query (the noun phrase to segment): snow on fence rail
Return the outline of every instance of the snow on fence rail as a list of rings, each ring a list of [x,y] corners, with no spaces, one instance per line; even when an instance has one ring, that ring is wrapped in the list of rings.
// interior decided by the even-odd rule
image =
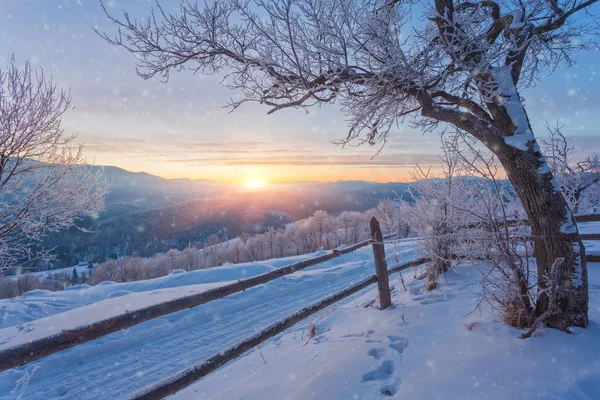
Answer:
[[[375,250],[379,246],[383,247],[383,237],[380,230],[378,221],[373,217],[369,225],[376,223],[378,234],[371,239],[363,241],[339,250],[335,250],[320,256],[288,265],[274,270],[199,293],[181,297],[107,318],[69,330],[65,330],[9,348],[0,351],[0,372],[26,364],[52,354],[96,339],[158,317],[196,306],[237,293],[335,258],[372,244]],[[378,276],[384,276],[379,268],[375,270]]]

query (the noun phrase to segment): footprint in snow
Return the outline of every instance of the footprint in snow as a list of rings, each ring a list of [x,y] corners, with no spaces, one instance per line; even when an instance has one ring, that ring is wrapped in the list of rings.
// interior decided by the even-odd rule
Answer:
[[[398,383],[396,382],[391,382],[393,383],[388,383],[383,385],[381,389],[381,393],[386,396],[393,396],[396,394],[398,387],[397,389]]]
[[[317,335],[314,339],[313,337],[313,343],[315,344],[319,344],[324,343],[328,341],[328,338],[326,336],[322,335],[318,336]]]
[[[362,375],[362,382],[375,381],[384,381],[390,378],[394,370],[394,363],[390,360],[386,360],[376,369],[366,373]]]
[[[390,341],[389,347],[393,349],[399,353],[400,354],[402,354],[408,346],[408,341],[406,338],[399,336],[393,335],[389,335],[388,338]]]
[[[381,360],[382,356],[384,355],[385,349],[383,348],[371,348],[367,353],[368,355],[373,357],[377,360]]]
[[[455,294],[445,293],[440,293],[438,294],[433,294],[418,296],[413,298],[414,300],[419,302],[423,305],[435,304],[452,300],[457,296]]]
[[[397,392],[400,381],[398,377],[394,377],[393,374],[395,369],[393,360],[383,360],[377,368],[362,375],[361,382],[379,382],[383,383],[379,392],[385,396],[394,396]],[[407,347],[409,342],[405,337],[396,335],[388,335],[387,338],[389,341],[388,347],[400,354],[404,352]],[[367,353],[368,355],[373,357],[378,361],[384,358],[387,352],[385,348],[375,347],[377,348],[371,348]],[[373,342],[372,340],[368,340],[365,342]]]
[[[373,330],[367,330],[369,331],[356,333],[348,334],[341,337],[343,338],[352,338],[367,337],[371,335],[376,332]]]
[[[386,360],[376,369],[367,373],[362,376],[362,382],[381,382],[383,383],[380,389],[380,393],[386,396],[392,396],[396,394],[398,387],[399,383],[399,379],[393,377],[394,367],[393,361],[389,360]]]

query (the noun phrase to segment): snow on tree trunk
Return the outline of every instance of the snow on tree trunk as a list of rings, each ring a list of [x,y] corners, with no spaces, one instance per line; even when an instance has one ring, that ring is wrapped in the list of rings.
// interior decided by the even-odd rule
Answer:
[[[514,149],[513,151],[499,152],[497,154],[506,171],[509,178],[526,211],[533,237],[540,289],[544,288],[544,277],[550,273],[550,268],[556,259],[564,257],[565,261],[559,273],[559,283],[562,291],[558,300],[558,313],[550,317],[548,324],[560,329],[564,329],[571,325],[578,326],[586,326],[588,321],[587,276],[587,267],[584,248],[571,211],[567,206],[562,194],[555,184],[551,172],[540,168],[544,161],[542,154],[536,151]],[[537,301],[536,315],[544,314],[548,306],[548,298],[543,293]]]
[[[584,247],[572,213],[567,204],[564,197],[551,172],[533,134],[527,114],[507,69],[496,70],[496,80],[504,93],[502,102],[508,118],[501,126],[502,133],[505,138],[504,143],[496,143],[490,147],[502,164],[527,214],[532,232],[537,266],[538,284],[541,292],[536,305],[536,315],[542,315],[548,308],[548,297],[544,291],[546,280],[549,276],[553,263],[560,258],[566,260],[558,272],[560,289],[556,301],[556,312],[546,320],[547,325],[560,329],[566,329],[570,326],[588,326],[588,296],[587,267]]]

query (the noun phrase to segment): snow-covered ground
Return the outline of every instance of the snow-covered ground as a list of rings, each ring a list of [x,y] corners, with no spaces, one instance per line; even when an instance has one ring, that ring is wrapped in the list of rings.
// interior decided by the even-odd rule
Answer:
[[[123,398],[199,361],[284,316],[329,294],[342,289],[374,273],[371,248],[367,247],[354,252],[235,295],[197,307],[145,322],[128,329],[50,356],[25,366],[0,373],[0,399],[10,399],[16,381],[33,368],[38,367],[25,392],[23,399],[112,399]],[[166,277],[151,280],[127,283],[106,283],[93,287],[79,285],[60,292],[34,291],[17,298],[0,301],[0,347],[4,348],[20,342],[23,337],[35,337],[56,329],[81,324],[80,318],[95,319],[140,304],[142,297],[150,302],[180,295],[185,292],[198,290],[211,286],[257,274],[320,254],[316,254],[252,263],[240,264],[186,273],[178,271]],[[403,243],[401,262],[414,259],[416,243]]]
[[[361,305],[377,296],[374,288],[352,301],[322,314],[254,350],[173,396],[172,400],[223,399],[231,400],[294,399],[421,399],[555,399],[584,400],[600,399],[600,263],[591,263],[590,268],[590,326],[585,329],[574,329],[572,335],[542,327],[535,336],[525,340],[518,338],[520,332],[495,320],[488,307],[472,312],[481,297],[480,272],[472,266],[459,267],[452,270],[434,291],[424,292],[422,281],[413,281],[408,274],[408,291],[403,291],[395,278],[394,307],[383,311]],[[308,340],[309,322],[316,323],[316,336]]]
[[[519,332],[495,321],[487,308],[469,315],[481,297],[480,274],[473,266],[464,266],[450,272],[437,289],[429,293],[423,292],[423,281],[412,281],[412,270],[404,273],[409,290],[404,292],[396,274],[390,281],[394,288],[394,308],[382,312],[363,306],[376,298],[375,287],[370,288],[300,324],[174,396],[179,399],[213,398],[242,399],[266,398],[361,399],[390,397],[418,399],[497,398],[563,398],[586,399],[599,398],[600,374],[600,263],[590,263],[590,328],[568,335],[543,328],[537,337],[526,340],[517,339]],[[373,274],[372,251],[367,247],[355,252],[226,298],[139,324],[131,328],[50,356],[25,366],[0,373],[0,399],[11,399],[17,381],[37,367],[22,399],[103,399],[124,398],[223,349],[270,323]],[[176,271],[168,276],[152,280],[124,283],[103,283],[93,287],[78,285],[61,292],[33,291],[19,297],[0,301],[0,349],[61,329],[71,328],[94,320],[262,273],[321,253],[234,265],[191,272]],[[400,246],[402,263],[416,258],[416,241],[403,241]],[[309,341],[307,324],[317,321],[317,336]],[[475,322],[473,329],[469,331],[465,325]]]

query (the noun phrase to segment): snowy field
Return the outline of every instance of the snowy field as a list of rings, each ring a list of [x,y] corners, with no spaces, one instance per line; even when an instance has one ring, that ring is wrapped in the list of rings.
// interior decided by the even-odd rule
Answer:
[[[591,263],[589,268],[590,288],[590,327],[570,335],[542,328],[536,337],[526,340],[516,339],[520,332],[502,324],[485,308],[469,315],[481,297],[480,274],[473,266],[463,266],[451,271],[435,291],[423,292],[423,281],[412,281],[412,269],[403,273],[409,290],[404,292],[396,274],[392,278],[394,307],[383,312],[363,306],[377,297],[374,286],[292,328],[173,397],[179,399],[213,398],[234,399],[373,399],[390,397],[418,399],[498,398],[593,399],[600,396],[600,329],[600,263]],[[152,320],[0,374],[0,399],[13,399],[16,382],[37,367],[22,399],[111,399],[124,398],[223,349],[268,324],[374,273],[371,247],[357,251],[229,297]],[[260,274],[321,253],[188,272],[177,271],[163,278],[127,283],[103,283],[96,286],[78,285],[61,292],[33,291],[19,297],[0,301],[0,350],[28,340],[147,305],[201,291],[239,279]],[[401,263],[416,259],[416,241],[401,242]],[[318,335],[309,341],[307,325],[316,321]],[[392,256],[392,247],[387,247],[387,255]],[[472,331],[465,327],[474,322]]]
[[[171,397],[178,400],[215,399],[239,400],[286,399],[414,399],[546,399],[592,400],[600,397],[600,263],[591,263],[590,268],[590,326],[585,329],[575,329],[571,335],[542,327],[534,337],[525,340],[518,338],[520,332],[497,321],[487,307],[472,313],[481,296],[480,273],[472,265],[452,269],[433,292],[424,292],[422,281],[414,281],[406,273],[408,292],[403,292],[396,278],[391,280],[395,287],[394,306],[384,311],[360,306],[378,295],[374,288],[352,301],[309,320],[316,324],[316,337],[308,339],[309,321],[267,343]]]

